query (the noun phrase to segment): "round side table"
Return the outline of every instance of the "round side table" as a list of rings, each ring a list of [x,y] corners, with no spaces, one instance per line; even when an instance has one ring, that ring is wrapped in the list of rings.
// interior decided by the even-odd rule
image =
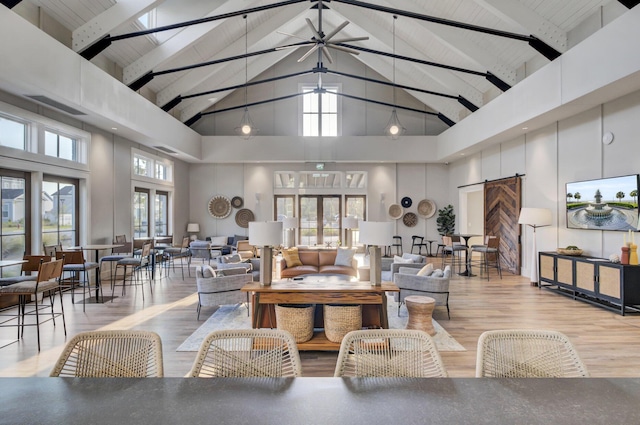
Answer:
[[[415,329],[424,331],[432,336],[436,334],[436,332],[432,322],[432,315],[435,305],[435,299],[425,296],[410,295],[404,299],[409,315],[406,329]]]

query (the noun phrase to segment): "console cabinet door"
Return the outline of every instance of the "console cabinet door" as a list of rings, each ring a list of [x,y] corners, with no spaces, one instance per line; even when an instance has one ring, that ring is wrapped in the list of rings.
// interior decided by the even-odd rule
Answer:
[[[576,277],[575,281],[576,289],[582,292],[587,292],[595,295],[596,290],[595,286],[596,274],[595,265],[593,262],[577,261],[575,262],[576,272]]]
[[[540,280],[543,281],[554,284],[556,279],[555,274],[555,256],[548,255],[540,252],[539,259],[539,272]]]
[[[558,285],[568,288],[573,289],[574,287],[574,261],[570,259],[562,258],[558,257],[556,260],[557,274],[556,280]]]
[[[598,294],[603,297],[615,301],[620,301],[622,297],[621,296],[622,268],[609,266],[600,264],[598,268]]]

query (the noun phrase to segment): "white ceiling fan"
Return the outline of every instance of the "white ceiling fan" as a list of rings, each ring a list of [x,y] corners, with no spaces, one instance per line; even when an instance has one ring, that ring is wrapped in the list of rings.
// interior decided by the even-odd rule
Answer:
[[[329,51],[329,48],[357,55],[359,51],[336,45],[340,43],[368,40],[368,36],[360,37],[353,37],[337,39],[332,38],[351,22],[347,21],[344,22],[328,34],[323,33],[322,9],[325,8],[320,0],[317,5],[318,11],[318,29],[314,26],[310,19],[306,18],[306,23],[312,32],[312,36],[310,40],[304,38],[293,34],[289,34],[277,31],[281,34],[304,40],[308,40],[309,43],[278,47],[276,50],[281,50],[289,48],[297,48],[303,46],[312,46],[297,62],[303,61],[318,50],[318,62],[321,63],[323,53],[329,62],[333,64],[333,59]]]

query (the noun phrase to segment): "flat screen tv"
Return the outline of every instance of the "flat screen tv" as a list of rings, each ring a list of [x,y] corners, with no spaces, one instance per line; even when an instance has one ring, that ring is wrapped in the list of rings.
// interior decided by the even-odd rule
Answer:
[[[566,194],[567,228],[584,229],[622,231],[636,231],[638,227],[638,198],[639,174],[632,175],[566,183]]]

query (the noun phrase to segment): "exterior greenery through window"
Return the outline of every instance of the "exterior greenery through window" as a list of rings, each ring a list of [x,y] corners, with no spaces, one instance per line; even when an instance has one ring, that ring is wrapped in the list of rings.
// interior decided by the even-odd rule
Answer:
[[[302,92],[304,93],[302,97],[302,135],[311,137],[315,136],[334,137],[339,135],[339,111],[338,96],[334,93],[338,93],[339,87],[335,86],[326,85],[322,88],[326,91],[323,93],[316,93],[316,86],[302,86]]]
[[[26,226],[30,224],[30,213],[31,209],[29,191],[29,175],[25,173],[8,170],[0,170],[0,183],[2,203],[2,224],[0,232],[0,259],[5,260],[21,259],[24,252],[28,251],[26,234],[28,234]],[[20,274],[21,270],[20,266],[10,267],[2,268],[1,271],[3,277],[15,276]]]
[[[78,241],[77,217],[78,211],[78,181],[50,176],[46,176],[43,182],[42,205],[42,240],[44,245],[54,245],[61,244],[64,246],[72,246],[77,245]]]

